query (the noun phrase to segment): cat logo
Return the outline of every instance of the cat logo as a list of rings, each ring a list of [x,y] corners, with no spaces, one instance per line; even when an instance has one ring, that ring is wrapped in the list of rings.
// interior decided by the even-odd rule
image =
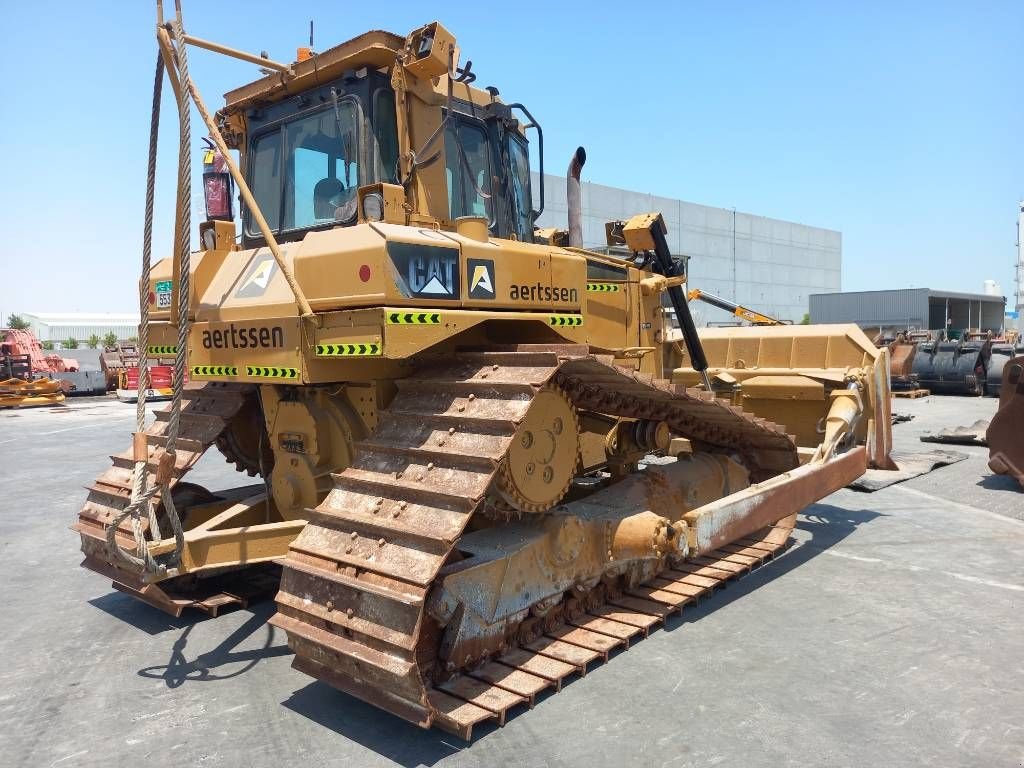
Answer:
[[[240,287],[235,294],[235,298],[256,298],[263,295],[276,269],[276,263],[272,255],[268,253],[254,258],[249,269],[241,282]]]
[[[398,286],[404,296],[428,299],[459,300],[460,294],[459,249],[450,247],[388,241],[387,250],[395,267]]]
[[[467,262],[467,273],[469,277],[469,297],[480,299],[495,299],[494,276],[494,262],[490,260],[469,258]]]

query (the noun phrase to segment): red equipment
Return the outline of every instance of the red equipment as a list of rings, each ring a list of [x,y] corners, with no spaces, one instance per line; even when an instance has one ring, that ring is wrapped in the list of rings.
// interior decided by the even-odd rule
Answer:
[[[0,329],[2,336],[0,343],[0,357],[29,355],[31,363],[31,370],[33,374],[44,374],[68,372],[75,372],[79,370],[79,364],[77,360],[69,358],[64,358],[56,354],[45,354],[41,344],[31,331],[18,329]]]

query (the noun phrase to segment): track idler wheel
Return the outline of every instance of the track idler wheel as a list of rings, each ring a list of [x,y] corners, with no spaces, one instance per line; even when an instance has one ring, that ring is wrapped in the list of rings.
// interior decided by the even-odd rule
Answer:
[[[579,458],[579,424],[575,409],[563,391],[553,387],[541,390],[535,397],[512,442],[508,454],[502,464],[497,483],[497,489],[501,497],[515,509],[536,513],[547,511],[564,497],[574,478]]]

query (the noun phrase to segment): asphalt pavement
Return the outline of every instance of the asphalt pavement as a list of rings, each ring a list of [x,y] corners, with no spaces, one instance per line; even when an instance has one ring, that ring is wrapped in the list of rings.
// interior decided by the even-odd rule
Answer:
[[[1024,495],[1007,479],[990,475],[983,448],[955,447],[967,460],[872,494],[843,489],[801,513],[792,547],[776,560],[705,601],[555,694],[542,696],[533,710],[516,711],[505,727],[478,726],[473,743],[417,728],[294,671],[284,635],[267,624],[272,601],[210,619],[193,613],[176,620],[111,589],[108,580],[79,568],[78,538],[69,529],[86,494],[82,488],[131,443],[135,406],[92,398],[69,401],[64,408],[0,411],[0,580],[3,596],[0,621],[0,764],[14,766],[445,766],[851,766],[1021,766],[1024,762],[1024,613]],[[921,433],[992,416],[994,400],[931,397],[894,404],[915,419],[893,427],[899,451],[929,450],[918,439]],[[216,488],[236,484],[234,471],[214,451],[203,458],[189,479]]]

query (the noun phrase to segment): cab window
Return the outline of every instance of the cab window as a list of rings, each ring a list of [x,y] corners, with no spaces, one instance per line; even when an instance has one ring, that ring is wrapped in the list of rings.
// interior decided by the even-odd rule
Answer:
[[[254,196],[274,233],[323,225],[352,223],[356,217],[356,191],[360,183],[359,150],[359,110],[355,99],[347,98],[339,102],[337,111],[332,107],[286,121],[271,131],[256,137],[252,142],[250,169],[251,184]],[[246,216],[246,231],[250,236],[257,235],[250,216]]]
[[[492,174],[487,136],[483,129],[462,121],[452,121],[446,129],[445,148],[450,217],[454,219],[461,216],[482,216],[493,225],[493,208],[491,194],[491,182]]]
[[[532,211],[532,203],[530,191],[530,179],[528,151],[525,143],[513,134],[508,134],[507,138],[510,169],[510,193],[514,231],[521,240],[529,240],[533,232]]]
[[[398,147],[397,132],[397,124],[393,91],[381,88],[377,91],[374,97],[374,111],[373,130],[374,148],[379,174],[378,178],[383,182],[398,183],[397,172]]]

